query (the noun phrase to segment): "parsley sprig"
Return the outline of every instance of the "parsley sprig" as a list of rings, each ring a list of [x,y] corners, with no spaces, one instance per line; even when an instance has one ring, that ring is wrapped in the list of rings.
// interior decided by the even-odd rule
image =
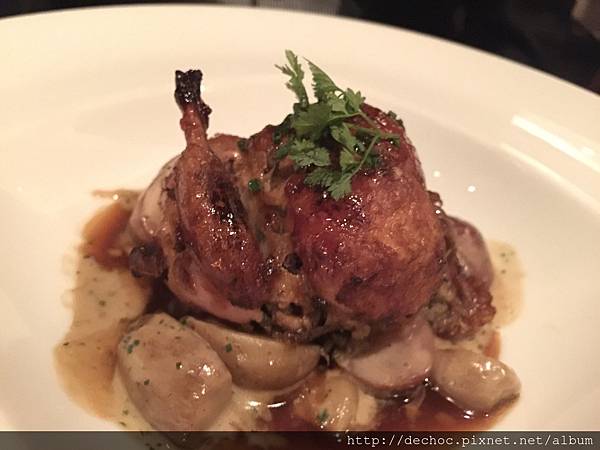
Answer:
[[[310,103],[304,83],[304,72],[297,56],[291,50],[286,50],[287,65],[275,66],[290,78],[286,85],[295,94],[297,101],[293,107],[293,113],[289,115],[280,127],[289,132],[288,141],[280,145],[275,155],[278,160],[288,157],[293,161],[296,169],[302,169],[306,171],[305,183],[310,186],[321,186],[337,201],[351,193],[351,180],[361,169],[376,167],[379,163],[373,147],[382,139],[396,140],[401,139],[399,135],[382,132],[373,121],[362,111],[361,107],[365,99],[360,92],[338,87],[328,75],[311,61],[307,61],[312,77],[312,87],[316,102]],[[332,140],[339,144],[339,157],[336,164],[331,157],[331,150],[324,144]],[[364,127],[346,121],[354,117],[361,117],[369,126]]]

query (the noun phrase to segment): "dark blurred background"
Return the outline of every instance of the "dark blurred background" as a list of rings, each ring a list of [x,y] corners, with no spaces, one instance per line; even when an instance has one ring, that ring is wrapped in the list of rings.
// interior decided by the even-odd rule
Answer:
[[[176,3],[214,3],[300,10],[355,17],[402,27],[441,37],[494,53],[523,63],[550,73],[600,94],[600,0],[245,0],[211,0],[190,2],[177,1]],[[140,3],[158,3],[153,1],[93,0],[0,0],[0,17],[49,10],[86,6]]]

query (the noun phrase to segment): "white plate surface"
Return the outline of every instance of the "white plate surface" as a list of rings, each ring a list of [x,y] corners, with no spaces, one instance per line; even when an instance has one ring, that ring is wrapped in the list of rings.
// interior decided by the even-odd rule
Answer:
[[[72,285],[72,262],[82,225],[99,203],[89,193],[97,188],[142,188],[164,162],[184,147],[178,124],[179,113],[172,98],[174,69],[201,68],[205,74],[205,99],[214,108],[210,131],[246,134],[259,130],[266,122],[278,123],[290,108],[292,98],[274,64],[282,62],[285,47],[318,62],[340,85],[362,90],[370,103],[399,112],[420,154],[430,188],[441,192],[448,211],[474,221],[488,238],[506,241],[516,246],[525,267],[524,307],[519,318],[504,330],[502,358],[516,369],[523,382],[523,395],[515,408],[497,426],[502,429],[600,429],[600,327],[600,97],[551,77],[489,55],[417,34],[361,22],[310,15],[262,10],[164,6],[81,10],[0,20],[0,170],[0,308],[0,429],[115,429],[112,424],[88,415],[70,401],[60,387],[53,367],[52,350],[70,324],[67,289]]]

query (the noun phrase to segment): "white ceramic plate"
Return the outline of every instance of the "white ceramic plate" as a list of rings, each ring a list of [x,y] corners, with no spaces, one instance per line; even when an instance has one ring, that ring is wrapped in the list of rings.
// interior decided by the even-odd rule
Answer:
[[[503,429],[600,429],[600,363],[597,347],[600,331],[600,98],[559,80],[490,55],[417,34],[361,22],[285,12],[211,7],[133,7],[69,11],[0,21],[0,174],[0,318],[0,429],[115,429],[112,424],[90,416],[69,400],[60,387],[53,366],[52,349],[71,323],[67,290],[72,284],[73,257],[82,225],[99,203],[89,193],[97,188],[142,188],[164,162],[184,147],[178,125],[179,113],[172,98],[174,69],[201,68],[205,74],[205,99],[214,108],[210,130],[246,134],[259,130],[266,122],[277,123],[288,112],[292,98],[274,64],[283,62],[283,50],[288,47],[322,65],[341,85],[360,89],[371,103],[400,113],[420,154],[430,188],[442,193],[448,211],[470,219],[480,227],[486,237],[511,242],[519,251],[526,273],[522,314],[504,330],[502,358],[516,369],[523,383],[522,399],[497,427]]]

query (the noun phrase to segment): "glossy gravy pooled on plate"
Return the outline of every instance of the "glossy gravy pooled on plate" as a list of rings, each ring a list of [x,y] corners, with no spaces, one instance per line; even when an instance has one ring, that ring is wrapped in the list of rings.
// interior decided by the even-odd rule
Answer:
[[[117,370],[117,345],[131,322],[153,306],[150,301],[154,287],[143,279],[133,277],[128,269],[127,258],[131,243],[126,231],[128,219],[138,194],[128,190],[100,194],[114,199],[110,205],[100,210],[85,226],[72,296],[73,321],[64,339],[55,349],[55,362],[65,389],[74,401],[92,413],[118,423],[124,428],[143,431],[152,429],[129,399]],[[353,428],[367,430],[478,430],[490,428],[510,406],[512,402],[487,415],[469,415],[429,388],[424,387],[411,398],[381,401],[359,390],[358,411]],[[337,369],[311,376],[299,385],[280,392],[250,390],[236,387],[229,405],[210,427],[215,430],[303,430],[318,429],[294,414],[293,402],[304,387],[316,383],[325,376],[335,376]],[[500,353],[500,335],[498,328],[510,322],[517,316],[520,306],[522,273],[518,257],[510,245],[493,241],[487,243],[495,273],[494,281],[491,289],[497,311],[495,318],[473,338],[454,344],[438,339],[438,348],[457,345],[495,357]]]

